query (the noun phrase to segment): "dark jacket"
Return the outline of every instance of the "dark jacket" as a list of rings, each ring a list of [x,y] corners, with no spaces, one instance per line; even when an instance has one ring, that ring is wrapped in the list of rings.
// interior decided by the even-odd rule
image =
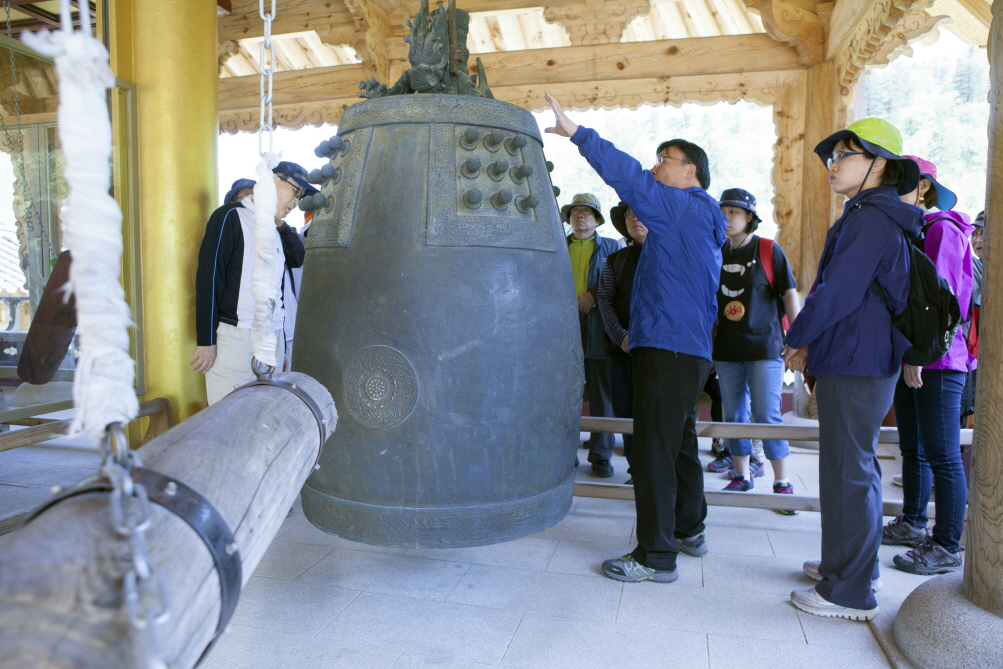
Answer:
[[[662,184],[635,159],[619,150],[611,143],[600,138],[594,130],[580,126],[572,139],[588,162],[617,193],[649,230],[640,257],[634,282],[630,314],[629,348],[652,347],[711,359],[712,346],[711,330],[717,314],[717,293],[721,267],[721,247],[725,240],[726,219],[717,201],[701,188],[679,189]]]
[[[605,332],[600,311],[596,305],[587,315],[579,312],[584,358],[608,358],[610,344]],[[618,241],[595,234],[595,241],[589,263],[587,279],[587,290],[592,296],[598,306],[598,285],[607,256],[620,249]],[[569,247],[574,235],[569,235],[566,240]]]
[[[794,348],[808,347],[807,373],[813,375],[847,375],[877,378],[887,378],[899,374],[901,358],[911,343],[891,324],[890,308],[897,314],[905,309],[910,285],[908,238],[917,238],[923,226],[921,210],[900,201],[894,187],[878,187],[863,191],[845,204],[844,213],[828,231],[818,268],[816,282],[787,335],[787,344]],[[870,284],[876,279],[888,301],[887,307]]]
[[[208,221],[199,254],[195,285],[197,346],[216,345],[216,330],[219,322],[238,326],[238,305],[242,280],[249,282],[250,270],[243,277],[244,239],[238,211],[243,208],[254,212],[249,200],[247,205],[241,202],[227,204],[215,210]],[[278,229],[286,262],[291,267],[302,267],[305,256],[304,245],[295,229],[284,223]]]

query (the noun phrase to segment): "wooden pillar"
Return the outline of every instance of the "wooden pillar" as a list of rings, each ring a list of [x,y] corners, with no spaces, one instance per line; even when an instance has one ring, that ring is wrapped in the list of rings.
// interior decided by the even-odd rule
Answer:
[[[824,243],[827,230],[839,215],[837,200],[827,181],[828,172],[813,150],[821,140],[844,127],[846,113],[836,63],[826,62],[807,68],[803,155],[802,212],[800,247],[800,262],[796,267],[797,277],[802,290],[807,291],[814,280],[818,262]]]
[[[110,15],[112,63],[116,75],[136,84],[140,235],[139,250],[143,312],[137,327],[143,342],[146,398],[166,397],[176,409],[175,421],[185,419],[205,406],[204,377],[189,370],[187,363],[195,348],[194,305],[194,277],[198,252],[208,216],[218,205],[216,140],[218,133],[217,3],[213,0],[110,0]]]
[[[801,269],[802,226],[805,219],[803,202],[804,188],[805,135],[806,73],[802,73],[773,103],[773,116],[777,137],[774,147],[774,164],[771,177],[776,193],[773,199],[774,216],[779,232],[778,242],[786,253],[800,289],[805,292],[805,274]]]
[[[1003,616],[1003,580],[1000,576],[1003,559],[1003,488],[999,483],[1003,472],[1003,425],[998,420],[997,412],[1003,404],[1003,270],[1000,253],[994,248],[1003,244],[1003,236],[997,236],[1003,221],[1003,0],[994,0],[992,9],[993,17],[988,45],[991,67],[990,105],[985,242],[977,407],[971,474],[969,484],[968,541],[965,554],[964,593],[974,604],[998,616]]]

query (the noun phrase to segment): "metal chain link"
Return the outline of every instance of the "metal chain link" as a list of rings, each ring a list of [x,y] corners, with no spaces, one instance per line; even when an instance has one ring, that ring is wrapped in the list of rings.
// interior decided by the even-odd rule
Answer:
[[[101,471],[110,481],[112,488],[109,502],[112,525],[117,534],[129,540],[131,551],[131,566],[123,578],[124,601],[130,624],[138,631],[146,632],[149,642],[150,668],[168,668],[166,648],[160,628],[172,615],[168,589],[162,571],[151,562],[146,541],[146,533],[151,525],[151,510],[147,492],[144,486],[133,481],[131,472],[134,467],[143,467],[139,455],[130,449],[121,424],[115,423],[108,427],[101,445],[103,460]]]
[[[263,144],[263,133],[268,132],[268,152],[273,153],[273,140],[274,130],[272,101],[273,91],[273,75],[275,70],[276,60],[275,48],[271,41],[272,29],[272,23],[276,15],[276,0],[271,0],[271,13],[265,13],[265,0],[259,0],[259,13],[264,23],[264,35],[259,52],[260,86],[260,121],[258,137],[259,155],[264,155]],[[266,67],[266,49],[269,55]],[[266,107],[267,109],[267,126],[266,123]]]

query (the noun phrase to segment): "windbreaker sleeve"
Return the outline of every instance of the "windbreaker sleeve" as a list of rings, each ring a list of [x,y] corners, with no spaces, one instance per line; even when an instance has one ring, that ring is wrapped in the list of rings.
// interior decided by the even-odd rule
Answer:
[[[216,329],[218,325],[218,306],[221,300],[226,278],[226,269],[234,252],[236,244],[235,232],[240,229],[239,219],[235,209],[230,209],[224,212],[217,210],[209,219],[200,249],[195,286],[196,326],[197,346],[210,346],[216,344]]]
[[[627,331],[621,325],[616,311],[614,301],[616,288],[615,283],[615,273],[608,256],[605,261],[598,288],[598,304],[606,332],[610,339],[617,347],[621,346],[623,339],[627,335]]]
[[[664,235],[667,227],[677,220],[690,204],[685,191],[662,184],[655,179],[651,171],[643,168],[639,161],[615,147],[612,143],[601,138],[595,130],[581,126],[571,139],[579,148],[581,154],[606,183],[616,191],[621,200],[628,204],[636,216],[651,230]]]
[[[880,221],[860,213],[852,220],[847,221],[839,236],[834,241],[834,249],[830,260],[818,279],[814,291],[806,298],[804,306],[792,325],[787,335],[787,344],[793,348],[800,348],[814,342],[827,330],[860,307],[871,284],[885,260],[890,244],[905,244],[905,237],[896,229],[891,231],[892,221]]]

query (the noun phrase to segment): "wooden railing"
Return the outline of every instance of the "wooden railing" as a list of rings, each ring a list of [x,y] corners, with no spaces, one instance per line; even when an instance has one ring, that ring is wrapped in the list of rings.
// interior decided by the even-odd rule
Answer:
[[[819,441],[819,428],[811,426],[779,425],[736,423],[697,422],[698,437],[717,438],[779,439],[791,441]],[[764,495],[725,491],[708,491],[705,495],[708,505],[788,510],[820,511],[819,497],[800,495]],[[634,486],[623,484],[576,482],[574,492],[575,496],[630,500],[634,499]],[[633,434],[633,419],[582,417],[581,430],[585,432]],[[897,428],[881,427],[878,443],[897,444],[899,440]],[[902,514],[902,501],[883,500],[883,516],[897,516]],[[961,445],[972,445],[973,430],[964,428],[961,432]],[[934,504],[928,506],[928,515],[934,516]]]

